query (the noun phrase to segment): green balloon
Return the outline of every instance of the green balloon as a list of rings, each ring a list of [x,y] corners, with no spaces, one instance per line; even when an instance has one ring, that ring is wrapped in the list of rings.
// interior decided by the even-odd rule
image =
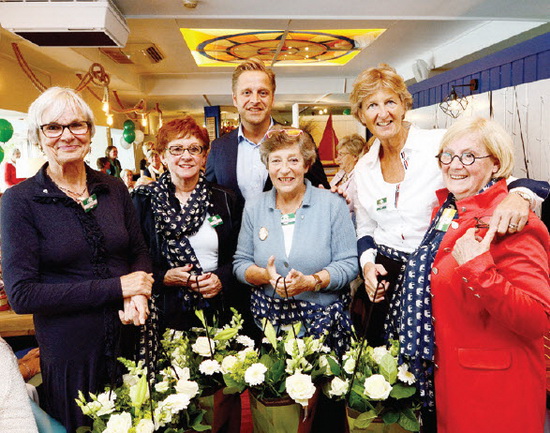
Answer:
[[[133,121],[129,119],[125,121],[124,120],[123,127],[125,131],[134,131],[135,129],[135,125]]]
[[[0,148],[0,164],[3,161],[4,157],[4,150],[1,146]]]
[[[346,115],[350,115],[351,113],[351,109],[349,108],[347,108],[343,110],[343,114]]]
[[[135,139],[135,131],[133,130],[128,130],[128,129],[123,132],[123,136],[124,140],[128,143],[133,143]]]
[[[13,135],[13,131],[14,133],[13,127],[10,122],[5,119],[0,119],[0,142],[7,142]]]

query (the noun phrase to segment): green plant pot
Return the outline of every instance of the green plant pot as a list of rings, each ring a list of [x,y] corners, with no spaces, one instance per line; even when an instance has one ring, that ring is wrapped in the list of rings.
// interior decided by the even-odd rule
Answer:
[[[294,402],[290,397],[275,399],[268,399],[260,400],[255,396],[253,392],[249,392],[251,413],[254,427],[254,433],[310,433],[315,413],[319,392],[318,387],[314,395],[310,400],[306,411],[300,404]]]
[[[224,388],[217,389],[219,390],[207,392],[199,398],[199,406],[206,411],[204,418],[204,423],[210,425],[212,433],[239,433],[241,422],[241,405],[240,394],[223,394]]]
[[[398,424],[385,424],[381,418],[375,418],[370,425],[365,428],[359,428],[355,427],[355,421],[360,414],[360,412],[346,406],[346,415],[349,433],[411,433],[404,429]]]

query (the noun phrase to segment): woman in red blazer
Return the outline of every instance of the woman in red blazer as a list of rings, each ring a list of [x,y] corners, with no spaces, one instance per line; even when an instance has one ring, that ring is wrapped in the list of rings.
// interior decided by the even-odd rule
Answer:
[[[402,348],[416,350],[422,362],[416,372],[426,401],[433,403],[434,396],[431,378],[435,376],[435,399],[438,433],[502,432],[543,433],[545,410],[545,368],[543,337],[548,329],[548,314],[550,310],[549,257],[549,234],[543,223],[531,212],[526,227],[519,232],[497,237],[488,224],[495,208],[507,193],[506,180],[513,168],[512,139],[496,122],[480,118],[468,118],[455,123],[443,137],[438,156],[446,188],[437,192],[441,205],[416,256],[416,268],[409,266],[401,297],[404,312],[397,322]],[[426,295],[427,302],[418,302],[420,294]],[[512,231],[517,229],[516,223],[510,223]]]

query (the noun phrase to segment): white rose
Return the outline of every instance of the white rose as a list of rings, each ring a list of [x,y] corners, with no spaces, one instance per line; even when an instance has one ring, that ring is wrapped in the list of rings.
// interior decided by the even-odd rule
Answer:
[[[199,388],[197,382],[183,379],[179,379],[175,387],[176,391],[180,394],[186,395],[190,400],[197,395],[199,391]]]
[[[330,388],[328,391],[329,397],[338,396],[343,396],[348,390],[348,380],[343,380],[338,377],[334,377],[332,381],[330,383]]]
[[[312,382],[311,376],[300,373],[297,373],[293,375],[286,378],[286,389],[290,397],[296,402],[300,404],[304,407],[306,407],[310,398],[312,398],[316,390],[316,389]]]
[[[241,335],[240,335],[236,337],[236,341],[241,344],[245,346],[250,348],[254,348],[254,340],[247,336]]]
[[[155,390],[158,392],[162,393],[166,392],[169,388],[169,383],[165,381],[163,381],[155,384]]]
[[[138,424],[136,427],[136,433],[153,433],[155,427],[151,419],[142,419]]]
[[[196,353],[204,357],[209,357],[215,350],[215,341],[206,337],[198,337],[196,341],[192,346],[192,350]]]
[[[190,398],[186,395],[177,393],[179,394],[171,394],[161,403],[164,410],[169,410],[172,414],[176,414],[181,411],[187,408],[190,402]]]
[[[245,382],[251,386],[255,386],[261,384],[265,379],[265,374],[267,370],[264,364],[259,363],[255,363],[250,366],[246,371],[244,376]]]
[[[127,433],[132,426],[132,417],[128,412],[124,412],[120,414],[115,414],[111,415],[104,431],[104,433]]]
[[[199,371],[202,373],[206,375],[212,375],[216,373],[220,372],[220,364],[215,360],[210,360],[210,359],[202,362],[199,366]]]
[[[398,369],[398,376],[397,374],[398,379],[405,383],[409,385],[411,385],[415,383],[416,379],[413,373],[408,370],[408,368],[409,368],[407,364],[402,364]]]
[[[221,369],[222,373],[225,374],[232,372],[233,369],[235,365],[238,361],[237,357],[236,357],[232,355],[228,355],[222,360]]]
[[[97,415],[100,416],[108,414],[113,412],[115,408],[114,403],[117,395],[113,392],[105,392],[98,395],[97,399],[101,406],[97,412]]]
[[[392,387],[381,374],[375,374],[366,379],[364,383],[364,392],[366,396],[373,400],[383,400],[387,399],[392,389]]]
[[[346,373],[351,374],[349,375],[353,374],[355,367],[356,364],[354,359],[352,358],[348,358],[345,362],[343,367]]]
[[[389,351],[383,346],[378,347],[374,348],[373,353],[373,359],[374,359],[376,363],[380,364],[381,361],[383,357],[387,354],[389,354]]]

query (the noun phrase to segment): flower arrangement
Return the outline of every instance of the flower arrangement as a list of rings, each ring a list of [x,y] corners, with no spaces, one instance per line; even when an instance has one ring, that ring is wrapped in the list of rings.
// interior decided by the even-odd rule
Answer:
[[[316,390],[316,384],[321,377],[332,374],[329,365],[329,357],[334,364],[336,357],[323,343],[325,338],[317,338],[310,336],[298,338],[301,326],[299,322],[287,330],[283,336],[277,338],[275,329],[269,321],[264,321],[264,331],[265,337],[260,351],[251,349],[243,352],[230,359],[226,359],[222,366],[224,380],[227,386],[227,392],[241,392],[247,388],[251,390],[259,400],[274,399],[289,397],[303,407],[307,407],[309,401],[313,396]]]
[[[181,368],[189,368],[191,379],[197,382],[201,390],[208,392],[224,387],[223,372],[239,357],[243,357],[249,352],[254,350],[254,340],[238,333],[242,330],[243,320],[240,314],[235,309],[231,309],[233,313],[230,323],[220,328],[208,325],[202,311],[196,311],[197,316],[203,325],[202,328],[195,327],[188,331],[166,330],[161,344],[165,348],[166,356],[171,365]]]
[[[162,431],[168,433],[182,433],[188,430],[201,431],[208,430],[210,426],[202,424],[204,412],[197,405],[196,398],[200,392],[197,382],[190,380],[189,368],[172,367],[162,370],[154,385],[150,387],[147,381],[147,371],[142,362],[136,363],[123,358],[119,358],[129,372],[123,376],[123,385],[113,389],[106,388],[104,392],[97,395],[90,393],[90,401],[79,391],[79,397],[76,401],[84,414],[93,419],[93,427],[79,427],[78,433],[88,432],[99,433],[151,433],[157,431]]]
[[[366,429],[375,419],[379,418],[386,424],[397,424],[406,430],[416,432],[420,427],[416,413],[420,407],[414,376],[408,369],[408,364],[398,364],[399,343],[392,340],[389,347],[374,347],[366,346],[366,342],[352,341],[351,348],[344,354],[341,365],[330,363],[334,376],[325,386],[324,392],[328,396],[337,400],[346,399],[348,407],[360,414],[353,421],[353,425],[349,428]]]

